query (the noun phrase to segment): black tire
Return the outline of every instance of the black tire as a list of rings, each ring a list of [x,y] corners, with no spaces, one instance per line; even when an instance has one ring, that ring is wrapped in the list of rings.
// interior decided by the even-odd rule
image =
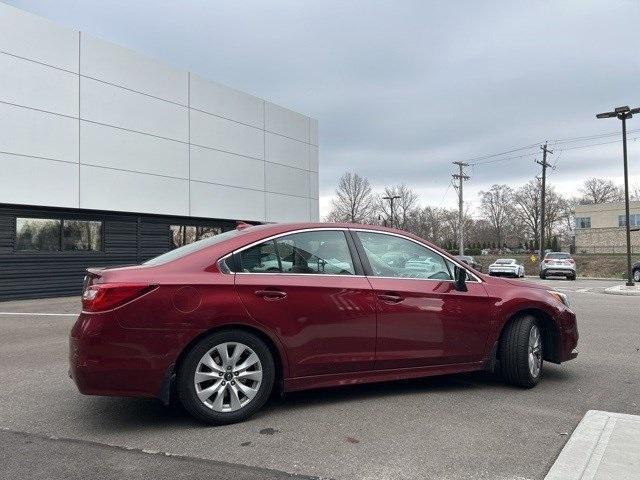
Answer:
[[[640,269],[635,269],[633,272],[633,277],[635,282],[640,282]]]
[[[540,272],[539,276],[540,276],[541,279],[546,279],[546,274],[544,272]]]
[[[567,278],[572,281],[575,281],[576,280],[576,276],[575,274],[573,275],[568,275]]]
[[[267,401],[272,391],[275,377],[275,366],[273,357],[269,349],[263,341],[254,334],[240,330],[227,330],[214,333],[205,337],[192,347],[186,355],[180,365],[177,374],[177,392],[181,403],[188,412],[197,419],[206,423],[218,425],[234,423],[244,420],[258,411]],[[262,369],[262,380],[257,393],[246,405],[234,411],[226,412],[218,412],[204,404],[197,395],[194,380],[195,371],[201,359],[206,352],[215,346],[226,342],[239,342],[251,348],[259,358]]]
[[[543,357],[543,344],[542,331],[539,326],[536,318],[531,315],[524,315],[512,321],[506,328],[501,338],[500,345],[500,370],[505,381],[510,384],[526,388],[532,388],[539,382],[542,373],[543,359],[540,360],[540,369],[537,376],[533,376],[529,368],[528,359],[529,336],[533,327],[537,327],[540,333],[541,353]]]

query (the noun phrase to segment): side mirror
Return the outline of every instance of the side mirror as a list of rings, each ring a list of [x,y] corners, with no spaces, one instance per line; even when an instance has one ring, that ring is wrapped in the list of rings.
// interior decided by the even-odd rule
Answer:
[[[454,271],[455,289],[459,291],[467,291],[466,283],[467,273],[466,269],[463,268],[456,265],[454,267]]]

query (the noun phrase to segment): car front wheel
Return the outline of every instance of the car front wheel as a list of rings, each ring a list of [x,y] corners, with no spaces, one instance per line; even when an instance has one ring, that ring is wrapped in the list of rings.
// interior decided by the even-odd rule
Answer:
[[[640,269],[636,269],[634,272],[633,277],[635,282],[640,282]]]
[[[238,330],[228,330],[214,333],[202,339],[187,353],[178,370],[177,379],[177,389],[180,400],[185,409],[198,420],[213,424],[228,424],[243,420],[258,411],[268,399],[273,387],[275,375],[274,361],[269,349],[261,339],[250,333]]]
[[[541,376],[543,361],[543,342],[541,330],[535,317],[531,315],[525,315],[515,319],[508,325],[503,333],[500,344],[500,365],[502,374],[508,383],[526,388],[531,388],[539,382]]]

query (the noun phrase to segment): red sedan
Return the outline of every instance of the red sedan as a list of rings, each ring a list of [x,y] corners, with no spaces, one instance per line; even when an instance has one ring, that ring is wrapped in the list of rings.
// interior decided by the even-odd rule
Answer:
[[[181,247],[136,266],[104,269],[89,269],[83,294],[83,309],[70,335],[70,374],[83,394],[156,397],[168,402],[174,390],[184,407],[199,420],[220,424],[245,419],[262,407],[274,389],[280,392],[455,373],[499,368],[508,383],[531,388],[540,380],[543,360],[558,363],[574,358],[578,337],[576,318],[563,294],[517,280],[496,279],[479,273],[423,239],[399,230],[350,224],[278,224],[242,228]]]

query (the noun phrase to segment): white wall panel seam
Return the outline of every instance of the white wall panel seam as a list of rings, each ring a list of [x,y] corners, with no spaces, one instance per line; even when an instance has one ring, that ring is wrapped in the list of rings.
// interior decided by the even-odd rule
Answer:
[[[62,117],[72,119],[78,119],[79,117],[59,113],[33,107],[28,106],[0,100],[0,104],[3,104],[11,106],[40,112],[48,114]]]
[[[0,154],[3,154],[23,157],[30,158],[39,159],[64,163],[76,165],[78,164],[78,162],[53,158],[27,154],[8,151],[0,150]]]
[[[257,130],[263,131],[264,129],[258,126],[248,123],[244,122],[222,115],[214,113],[204,110],[192,107],[189,106],[190,110],[220,118],[226,120],[242,125],[253,128]]]
[[[267,109],[266,102],[267,101],[263,100],[263,120],[262,124],[263,144],[263,159],[265,163],[263,170],[263,180],[264,202],[264,216],[265,222],[267,219],[267,183],[266,160],[267,156],[266,135],[266,121]]]
[[[203,180],[190,179],[191,183],[192,182],[204,184],[214,185],[237,189],[240,190],[247,190],[257,192],[264,192],[264,190],[250,187],[241,187],[241,186],[222,183]]]
[[[69,70],[56,66],[43,62],[29,58],[18,55],[2,50],[0,50],[0,54],[2,54],[19,59],[40,65],[48,67],[75,75],[79,73]]]
[[[307,145],[311,145],[316,146],[307,141],[305,141],[276,132],[269,130],[265,128],[265,132],[295,141],[302,144]]]
[[[140,134],[169,141],[179,143],[185,145],[189,145],[189,141],[184,141],[173,138],[165,137],[161,135],[131,129],[119,126],[91,120],[85,118],[81,118],[82,122],[113,128],[128,132]]]
[[[132,173],[147,175],[157,177],[167,178],[181,180],[189,180],[189,178],[187,177],[176,176],[150,172],[132,169],[119,168],[86,162],[82,161],[80,165],[90,166],[103,169],[110,170]]]
[[[82,35],[81,31],[78,31],[78,195],[77,193],[78,209],[81,205],[81,166],[82,162],[81,151],[81,83],[81,49]]]
[[[87,75],[81,75],[82,77],[124,90],[158,100],[175,105],[181,107],[189,107],[187,105],[150,94],[118,84],[103,80],[99,78]]]
[[[220,152],[233,155],[256,160],[265,161],[263,158],[247,155],[234,152],[217,148],[212,147],[203,145],[196,143],[190,143],[189,145]]]
[[[188,177],[189,181],[188,186],[188,213],[191,217],[191,113],[190,115],[191,107],[191,72],[187,70],[187,109],[188,107],[187,116],[187,125],[188,154]]]

